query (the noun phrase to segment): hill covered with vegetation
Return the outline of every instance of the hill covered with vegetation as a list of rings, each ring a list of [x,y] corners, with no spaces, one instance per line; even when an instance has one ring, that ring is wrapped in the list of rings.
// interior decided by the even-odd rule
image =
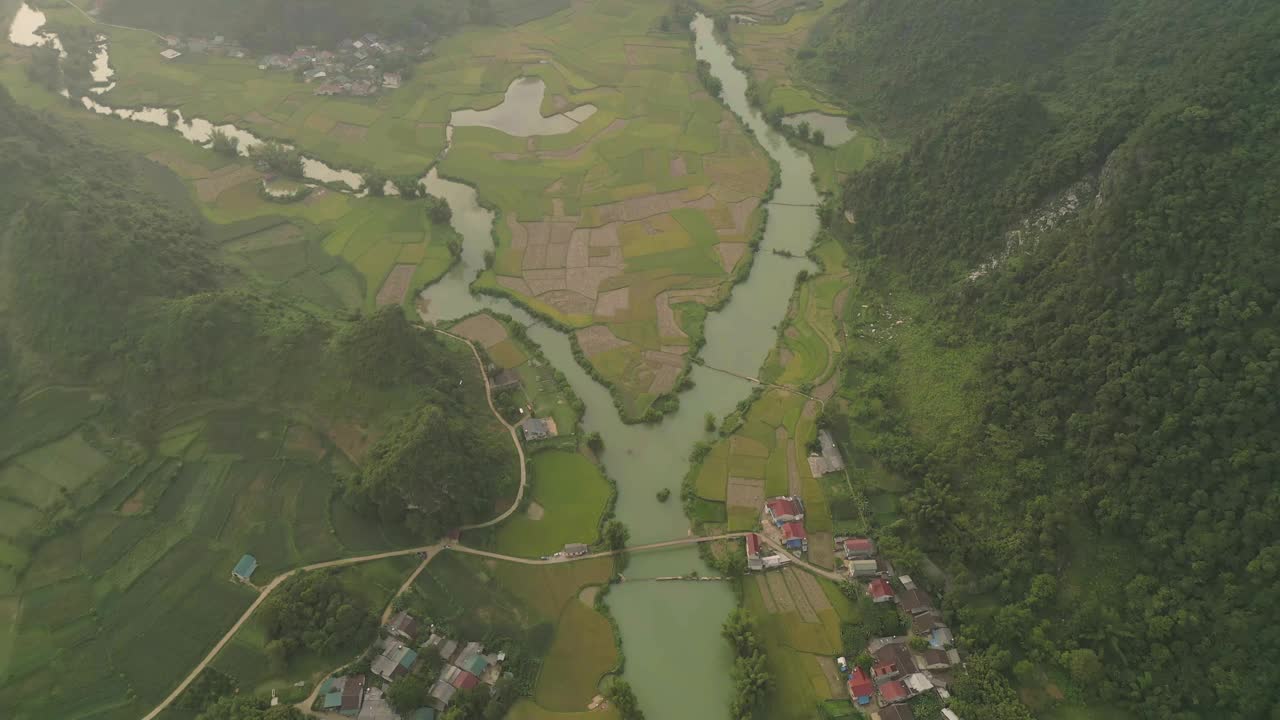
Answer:
[[[445,524],[488,519],[498,497],[514,493],[518,475],[508,435],[491,414],[470,348],[412,326],[398,305],[367,315],[321,316],[285,294],[260,287],[222,259],[212,235],[219,232],[172,190],[177,180],[150,161],[97,145],[73,127],[21,108],[0,87],[0,701],[9,717],[136,718],[161,699],[250,603],[253,592],[228,580],[230,569],[244,552],[258,557],[258,578],[324,560],[423,543]],[[452,462],[485,466],[487,473],[452,473],[432,457],[419,457],[418,473],[396,479],[404,493],[435,497],[430,521],[391,525],[343,499],[344,480],[360,477],[370,447],[419,428],[423,412],[447,416]],[[254,686],[273,649],[246,647],[230,674]],[[334,651],[327,646],[294,648],[297,654]],[[397,517],[414,516],[401,504]]]
[[[1013,679],[1040,715],[1048,715],[1055,700],[1115,707],[1142,718],[1268,718],[1280,711],[1280,412],[1280,245],[1277,240],[1280,108],[1274,81],[1280,73],[1280,6],[1248,2],[1013,2],[978,0],[948,4],[852,0],[816,32],[802,62],[812,77],[901,140],[900,149],[849,180],[830,223],[854,253],[877,269],[885,307],[911,308],[895,338],[924,338],[926,349],[882,337],[851,359],[846,383],[868,400],[834,422],[909,484],[899,516],[885,531],[928,553],[950,572],[948,603],[962,624],[964,645],[981,656],[981,678],[960,684],[957,703],[963,717],[1026,717],[1011,693],[991,691],[992,668]],[[975,412],[953,414],[944,428],[927,418],[946,394],[920,388],[931,383],[975,400]],[[921,354],[972,359],[971,372],[906,375]],[[904,550],[905,565],[924,565],[921,557]]]

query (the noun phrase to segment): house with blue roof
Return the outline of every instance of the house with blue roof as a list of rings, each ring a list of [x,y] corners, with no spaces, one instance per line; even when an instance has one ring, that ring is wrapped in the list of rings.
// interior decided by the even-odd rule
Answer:
[[[258,567],[258,562],[254,556],[245,553],[235,566],[232,572],[232,578],[237,581],[249,584],[252,575]]]

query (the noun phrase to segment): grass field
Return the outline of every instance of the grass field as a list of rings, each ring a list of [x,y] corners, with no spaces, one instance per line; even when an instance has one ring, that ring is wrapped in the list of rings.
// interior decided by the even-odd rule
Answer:
[[[497,529],[494,545],[495,552],[521,557],[535,557],[559,552],[566,543],[577,542],[593,544],[598,536],[600,518],[613,491],[595,464],[581,453],[558,450],[547,450],[532,455],[530,503],[538,507],[514,515]]]

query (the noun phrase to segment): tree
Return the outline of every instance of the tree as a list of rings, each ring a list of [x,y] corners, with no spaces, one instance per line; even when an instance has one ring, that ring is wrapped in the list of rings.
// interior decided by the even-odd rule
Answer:
[[[662,488],[657,492],[656,497],[659,502],[665,502],[670,498],[671,492],[669,488]]]
[[[644,715],[632,688],[628,682],[619,678],[614,678],[605,690],[603,695],[622,720],[644,720]]]
[[[370,196],[377,197],[383,197],[386,193],[386,184],[388,180],[386,176],[378,173],[368,173],[363,178],[364,186],[368,191]]]
[[[659,31],[665,33],[670,32],[671,28],[671,19],[666,15],[659,17],[658,26]]]
[[[418,708],[427,705],[431,699],[430,691],[434,682],[434,675],[426,672],[416,671],[412,674],[400,678],[391,684],[386,694],[388,702],[396,712],[402,715],[407,715]]]
[[[629,530],[620,520],[614,519],[610,519],[605,525],[602,531],[602,539],[606,547],[612,550],[616,551],[624,549],[629,539]]]
[[[227,695],[220,698],[197,716],[197,720],[304,720],[308,716],[292,705],[282,705],[275,707],[270,707],[268,702],[252,696]]]
[[[814,129],[811,136],[811,139],[814,144],[821,146],[825,146],[825,134],[823,130],[819,129]]]
[[[809,141],[811,128],[810,124],[806,121],[801,121],[795,128],[796,135],[802,140]]]
[[[782,126],[782,121],[784,117],[784,111],[782,107],[774,105],[764,112],[764,117],[767,124],[773,127],[777,128]]]
[[[444,225],[449,224],[452,218],[452,210],[447,201],[443,198],[424,193],[424,197],[426,202],[426,210],[428,218],[435,224]]]
[[[916,652],[921,653],[929,649],[930,645],[929,641],[924,637],[912,635],[907,642],[910,649]]]
[[[251,148],[250,155],[261,169],[294,178],[302,178],[304,174],[302,159],[297,150],[275,141],[266,141]]]
[[[602,435],[598,431],[593,431],[586,436],[586,444],[594,453],[599,454],[604,448],[604,443]]]
[[[707,412],[704,421],[704,430],[709,433],[714,432],[717,425],[715,413]]]
[[[212,151],[224,156],[235,157],[239,155],[239,138],[229,134],[221,129],[215,128],[212,132],[210,138]]]

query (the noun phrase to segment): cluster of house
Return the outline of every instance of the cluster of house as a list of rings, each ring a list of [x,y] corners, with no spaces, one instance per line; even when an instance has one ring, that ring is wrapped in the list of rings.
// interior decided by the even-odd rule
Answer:
[[[792,562],[791,558],[774,553],[763,552],[759,535],[755,533],[750,533],[744,537],[748,570],[757,572],[782,567]]]
[[[449,705],[458,690],[474,688],[482,684],[494,685],[500,676],[505,653],[485,654],[482,644],[472,642],[464,645],[432,631],[427,640],[419,644],[420,626],[415,618],[403,611],[393,616],[385,627],[387,634],[377,647],[377,654],[370,664],[370,672],[385,683],[390,683],[412,672],[421,661],[422,653],[437,653],[446,663],[431,690],[432,705],[416,709],[406,716],[399,715],[387,704],[382,687],[371,686],[365,674],[329,678],[322,686],[314,709],[364,720],[435,720]]]
[[[765,525],[767,532],[776,533],[782,545],[793,551],[808,552],[808,538],[804,523],[804,505],[800,498],[791,496],[769,498],[765,503],[765,515],[770,523]]]
[[[523,434],[526,441],[534,441],[552,438],[558,436],[558,428],[554,419],[550,417],[539,418],[529,417],[520,423]]]
[[[370,33],[354,40],[348,39],[342,41],[335,50],[321,50],[314,47],[299,47],[291,54],[274,54],[263,57],[258,64],[261,70],[280,70],[300,73],[306,83],[316,83],[315,95],[341,95],[364,96],[375,94],[380,88],[397,89],[402,81],[400,73],[388,70],[388,66],[400,67],[409,53],[402,44],[381,40],[376,34]],[[423,57],[431,51],[428,43],[417,52],[417,57]]]
[[[848,668],[844,658],[838,660],[842,670],[848,673],[848,693],[857,705],[865,706],[875,702],[881,707],[881,720],[913,720],[910,707],[901,703],[923,693],[935,692],[945,700],[949,695],[947,689],[952,679],[951,670],[960,663],[959,653],[954,647],[954,637],[927,593],[918,588],[910,576],[903,575],[894,580],[892,569],[876,557],[875,544],[868,538],[846,538],[839,541],[853,576],[873,575],[865,588],[873,603],[895,603],[910,622],[909,635],[873,639],[866,648],[873,661],[869,670],[861,667]],[[953,712],[946,717],[956,720]]]
[[[248,57],[249,53],[246,49],[234,43],[230,42],[221,34],[210,38],[200,37],[180,37],[176,35],[165,35],[164,39],[167,46],[160,54],[167,60],[173,60],[186,53],[202,54],[225,57],[242,58]]]

